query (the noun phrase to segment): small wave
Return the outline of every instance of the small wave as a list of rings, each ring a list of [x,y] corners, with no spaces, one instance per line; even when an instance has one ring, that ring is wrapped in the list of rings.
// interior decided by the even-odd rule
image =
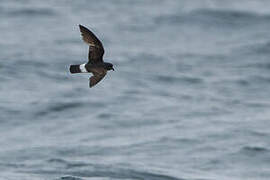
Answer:
[[[255,130],[251,130],[250,133],[255,136],[259,137],[263,137],[262,138],[270,135],[270,133],[264,132],[260,132]],[[269,105],[270,107],[270,104]]]
[[[157,80],[160,81],[167,83],[178,82],[185,82],[191,84],[201,84],[203,81],[203,79],[194,77],[178,77],[163,75],[159,75],[158,77],[157,75]]]
[[[266,62],[264,63],[255,63],[247,65],[247,67],[252,67],[261,69],[270,70],[270,63]]]
[[[52,163],[58,163],[63,164],[67,164],[67,162],[65,160],[57,158],[54,158],[47,160],[47,162]]]
[[[260,83],[264,84],[265,83],[269,84],[270,82],[270,77],[258,76],[259,75],[250,77],[250,80],[253,82]]]
[[[70,102],[68,103],[57,103],[50,105],[47,109],[43,110],[40,111],[35,114],[38,116],[43,116],[49,113],[54,112],[59,112],[57,113],[68,110],[75,108],[81,107],[83,104],[84,103],[74,102]]]
[[[46,175],[49,174],[59,175],[63,174],[57,179],[78,180],[86,178],[107,179],[125,179],[136,180],[140,179],[155,180],[186,180],[186,179],[164,174],[155,172],[150,172],[146,171],[127,168],[112,166],[113,165],[95,164],[91,164],[83,162],[69,162],[62,159],[55,158],[57,159],[50,159],[46,161],[50,163],[59,162],[63,162],[68,166],[64,166],[64,168],[53,169],[49,170],[39,169],[21,171],[25,173],[42,174]],[[64,174],[65,176],[62,175]]]
[[[243,147],[241,151],[245,152],[246,153],[262,153],[269,152],[269,149],[263,147],[253,146],[247,146]]]
[[[50,111],[53,111],[58,112],[63,111],[69,109],[70,109],[81,106],[83,104],[81,103],[72,102],[70,103],[59,103],[54,105],[49,108]]]
[[[52,9],[40,8],[35,9],[31,8],[32,9],[28,8],[26,8],[28,9],[19,9],[6,11],[2,11],[2,13],[12,17],[29,16],[29,17],[42,16],[54,16],[56,14],[55,11],[51,10]]]
[[[265,102],[248,102],[244,103],[246,106],[254,108],[269,108],[270,106],[270,104]]]
[[[250,85],[250,82],[248,80],[242,79],[237,80],[235,81],[237,85],[243,86],[247,87],[246,86]]]
[[[115,179],[113,178],[120,179],[132,179],[136,180],[138,179],[157,180],[186,180],[167,175],[159,174],[155,173],[143,172],[132,170],[125,170],[121,169],[123,170],[109,170],[105,171],[101,170],[96,170],[95,172],[85,171],[77,172],[73,172],[74,175],[80,177],[86,177],[105,178],[110,178]],[[112,169],[111,167],[110,169]]]
[[[123,170],[120,172],[121,171],[107,170],[109,171],[97,170],[93,171],[87,170],[81,170],[73,171],[61,170],[61,174],[62,173],[67,174],[71,174],[67,176],[61,176],[60,178],[56,178],[62,180],[62,179],[67,180],[80,180],[86,178],[93,178],[98,179],[103,178],[116,179],[120,179],[139,180],[137,179],[144,180],[144,179],[151,180],[189,180],[187,179],[179,178],[167,175],[152,173],[144,172],[140,172],[131,170],[127,171]],[[39,170],[36,170],[32,171],[19,171],[24,173],[43,174],[48,174],[52,175],[53,174],[55,175],[60,173],[60,172],[56,171]],[[107,168],[112,169],[111,167],[107,167]],[[202,180],[204,179],[199,179]]]
[[[93,167],[96,165],[92,164],[80,162],[70,162],[60,158],[51,158],[53,159],[48,159],[47,161],[49,164],[60,165],[66,168],[67,169],[73,169],[83,167]]]
[[[262,54],[265,55],[263,54],[269,55],[270,53],[270,43],[268,40],[267,42],[259,43],[254,43],[241,47],[240,52],[243,54],[260,55]],[[270,68],[269,65],[268,68]]]
[[[187,24],[185,23],[191,24],[195,23],[196,24],[203,24],[213,26],[229,27],[233,26],[238,27],[254,24],[261,22],[268,22],[270,18],[270,15],[262,15],[249,12],[242,11],[226,10],[201,9],[198,9],[187,13],[169,15],[165,15],[157,17],[154,21],[158,24],[164,24],[162,23],[169,24]]]
[[[222,83],[224,85],[231,85],[233,84],[235,88],[237,86],[241,88],[245,88],[251,86],[252,82],[250,79],[247,78],[243,79],[245,78],[241,78],[237,79],[233,79],[219,80],[221,81],[217,83]],[[236,102],[236,101],[232,103],[236,104],[234,103],[238,104],[240,102]]]
[[[83,179],[78,177],[72,176],[62,176],[64,177],[60,177],[59,180],[83,180]]]
[[[238,67],[242,68],[246,68],[254,70],[259,70],[260,72],[264,72],[261,70],[264,70],[269,71],[270,69],[270,63],[268,62],[250,62],[252,63],[248,63],[246,64]]]
[[[16,168],[23,168],[27,166],[25,164],[11,163],[0,163],[0,168],[2,166],[3,167]]]
[[[243,146],[239,151],[235,153],[236,157],[241,159],[241,157],[246,157],[244,158],[249,157],[247,158],[255,160],[263,159],[263,161],[268,162],[269,162],[270,159],[268,158],[270,153],[270,150],[265,147],[259,146]]]
[[[113,116],[113,114],[111,113],[102,113],[98,115],[98,118],[103,119],[107,119]]]
[[[232,23],[232,22],[236,22],[258,20],[269,20],[270,18],[270,16],[268,15],[261,15],[249,12],[244,11],[228,10],[219,10],[202,9],[198,10],[191,12],[191,14],[196,16],[198,15],[209,18],[213,18],[217,20],[226,20],[225,22]],[[225,21],[221,21],[223,22]]]

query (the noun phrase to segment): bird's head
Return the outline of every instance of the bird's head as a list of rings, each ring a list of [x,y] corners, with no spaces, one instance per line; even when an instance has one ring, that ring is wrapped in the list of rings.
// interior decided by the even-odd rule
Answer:
[[[104,63],[105,65],[105,69],[109,71],[109,70],[113,70],[114,72],[113,64],[109,63]]]

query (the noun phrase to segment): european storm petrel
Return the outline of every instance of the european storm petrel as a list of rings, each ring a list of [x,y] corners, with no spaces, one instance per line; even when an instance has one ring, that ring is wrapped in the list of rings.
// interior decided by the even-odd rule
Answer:
[[[90,88],[97,84],[98,82],[102,80],[105,75],[106,75],[107,71],[112,70],[114,71],[113,64],[105,62],[103,62],[103,58],[104,50],[103,46],[99,39],[88,29],[85,27],[81,25],[79,25],[79,26],[83,41],[89,45],[88,63],[77,65],[71,65],[70,68],[70,72],[73,73],[91,73],[94,75],[90,77],[90,81],[89,84]]]

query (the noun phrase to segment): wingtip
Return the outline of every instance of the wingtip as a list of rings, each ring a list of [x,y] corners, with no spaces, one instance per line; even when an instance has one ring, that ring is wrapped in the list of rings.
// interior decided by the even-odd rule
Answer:
[[[79,28],[81,29],[85,28],[83,25],[79,24]]]
[[[82,28],[86,28],[86,27],[80,24],[79,23],[79,27]]]

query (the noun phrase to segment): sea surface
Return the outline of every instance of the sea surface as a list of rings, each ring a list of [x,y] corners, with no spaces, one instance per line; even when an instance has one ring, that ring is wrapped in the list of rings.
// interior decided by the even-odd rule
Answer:
[[[0,180],[270,180],[270,1],[266,0],[140,0],[82,0],[78,1],[66,0],[0,0]],[[93,88],[89,88],[89,74],[69,74],[69,65],[87,62],[88,47],[80,37],[79,24],[84,25],[93,31],[101,40],[105,48],[105,61],[114,63],[115,72],[110,71],[104,79]]]

